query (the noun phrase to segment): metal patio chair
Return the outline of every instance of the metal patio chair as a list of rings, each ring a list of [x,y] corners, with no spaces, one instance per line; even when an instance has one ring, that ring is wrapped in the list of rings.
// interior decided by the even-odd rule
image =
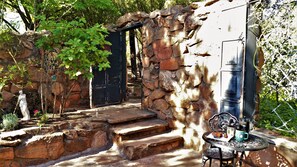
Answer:
[[[208,149],[203,152],[203,154],[202,158],[203,164],[201,165],[205,166],[206,161],[209,160],[209,166],[211,166],[212,160],[212,159],[216,159],[220,161],[220,166],[222,167],[224,163],[225,164],[229,165],[230,160],[232,165],[236,156],[234,152],[235,151],[228,150],[213,146],[210,146]],[[221,113],[213,115],[208,121],[212,131],[218,132],[222,132],[226,133],[227,127],[230,126],[234,127],[235,128],[238,124],[239,123],[236,117],[231,114],[227,112],[221,112]]]

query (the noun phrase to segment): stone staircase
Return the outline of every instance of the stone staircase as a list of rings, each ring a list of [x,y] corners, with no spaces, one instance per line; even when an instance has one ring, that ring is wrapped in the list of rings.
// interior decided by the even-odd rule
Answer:
[[[142,158],[148,156],[160,153],[171,151],[175,149],[181,148],[183,145],[183,138],[175,133],[169,129],[167,122],[156,118],[156,114],[151,112],[135,108],[128,110],[121,110],[121,115],[117,118],[113,118],[107,121],[112,125],[112,131],[114,138],[114,144],[116,144],[120,155],[124,158],[130,160],[134,160]]]

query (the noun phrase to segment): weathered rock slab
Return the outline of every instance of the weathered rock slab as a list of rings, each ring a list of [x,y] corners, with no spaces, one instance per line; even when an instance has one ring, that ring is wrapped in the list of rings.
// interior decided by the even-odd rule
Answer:
[[[10,160],[14,159],[14,151],[13,147],[1,147],[0,150],[0,159],[5,159]]]
[[[135,120],[147,118],[151,118],[155,116],[155,114],[147,111],[145,110],[141,110],[138,108],[127,108],[127,109],[108,111],[100,111],[97,113],[101,113],[102,116],[106,117],[108,123],[113,124],[121,123]],[[116,117],[113,115],[117,115]]]
[[[152,120],[148,120],[134,123],[123,125],[117,126],[113,128],[112,129],[114,133],[121,135],[127,135],[136,133],[140,133],[141,132],[150,130],[168,126],[168,123],[165,121],[158,119],[150,119]]]
[[[154,154],[156,154],[169,151],[180,147],[183,145],[183,138],[173,133],[165,133],[167,134],[163,134],[150,137],[141,139],[135,140],[124,141],[120,147],[120,152],[124,155],[125,155],[127,159],[132,160],[138,159]]]

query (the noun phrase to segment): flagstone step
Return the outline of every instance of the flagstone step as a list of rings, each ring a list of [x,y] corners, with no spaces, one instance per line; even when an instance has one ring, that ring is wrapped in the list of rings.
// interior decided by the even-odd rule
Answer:
[[[153,135],[162,133],[168,130],[168,123],[165,121],[158,119],[148,119],[150,120],[145,120],[128,124],[120,125],[116,126],[112,128],[114,134],[118,135],[119,136],[121,140],[133,139],[143,137],[150,135]]]
[[[180,148],[183,146],[183,138],[180,136],[172,132],[161,134],[145,138],[132,140],[126,140],[119,143],[118,147],[121,155],[125,158],[131,160],[139,159],[148,156],[152,155],[166,152]]]
[[[143,119],[147,119],[151,118],[156,117],[156,114],[152,112],[150,112],[146,110],[142,110],[136,107],[132,107],[134,108],[129,108],[114,110],[109,110],[99,111],[96,113],[98,118],[105,120],[109,123],[112,124],[116,124],[125,123],[133,121],[135,121]]]

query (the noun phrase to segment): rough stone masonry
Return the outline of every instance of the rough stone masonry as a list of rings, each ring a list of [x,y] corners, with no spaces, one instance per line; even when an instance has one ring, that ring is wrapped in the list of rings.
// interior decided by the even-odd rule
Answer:
[[[168,121],[171,127],[180,130],[185,140],[185,145],[193,148],[197,150],[202,150],[203,141],[201,137],[203,133],[208,130],[207,121],[213,114],[218,112],[218,108],[220,99],[219,86],[219,75],[221,64],[221,49],[222,41],[235,34],[235,38],[239,38],[238,29],[237,25],[245,25],[245,20],[236,20],[236,17],[227,17],[221,14],[223,10],[237,6],[246,5],[243,1],[212,0],[204,2],[194,3],[187,7],[177,6],[163,10],[157,10],[148,14],[143,12],[129,13],[119,18],[117,24],[118,28],[123,28],[132,26],[140,23],[143,25],[141,28],[143,43],[143,78],[142,82],[143,86],[143,92],[142,107],[156,112],[160,118]]]

